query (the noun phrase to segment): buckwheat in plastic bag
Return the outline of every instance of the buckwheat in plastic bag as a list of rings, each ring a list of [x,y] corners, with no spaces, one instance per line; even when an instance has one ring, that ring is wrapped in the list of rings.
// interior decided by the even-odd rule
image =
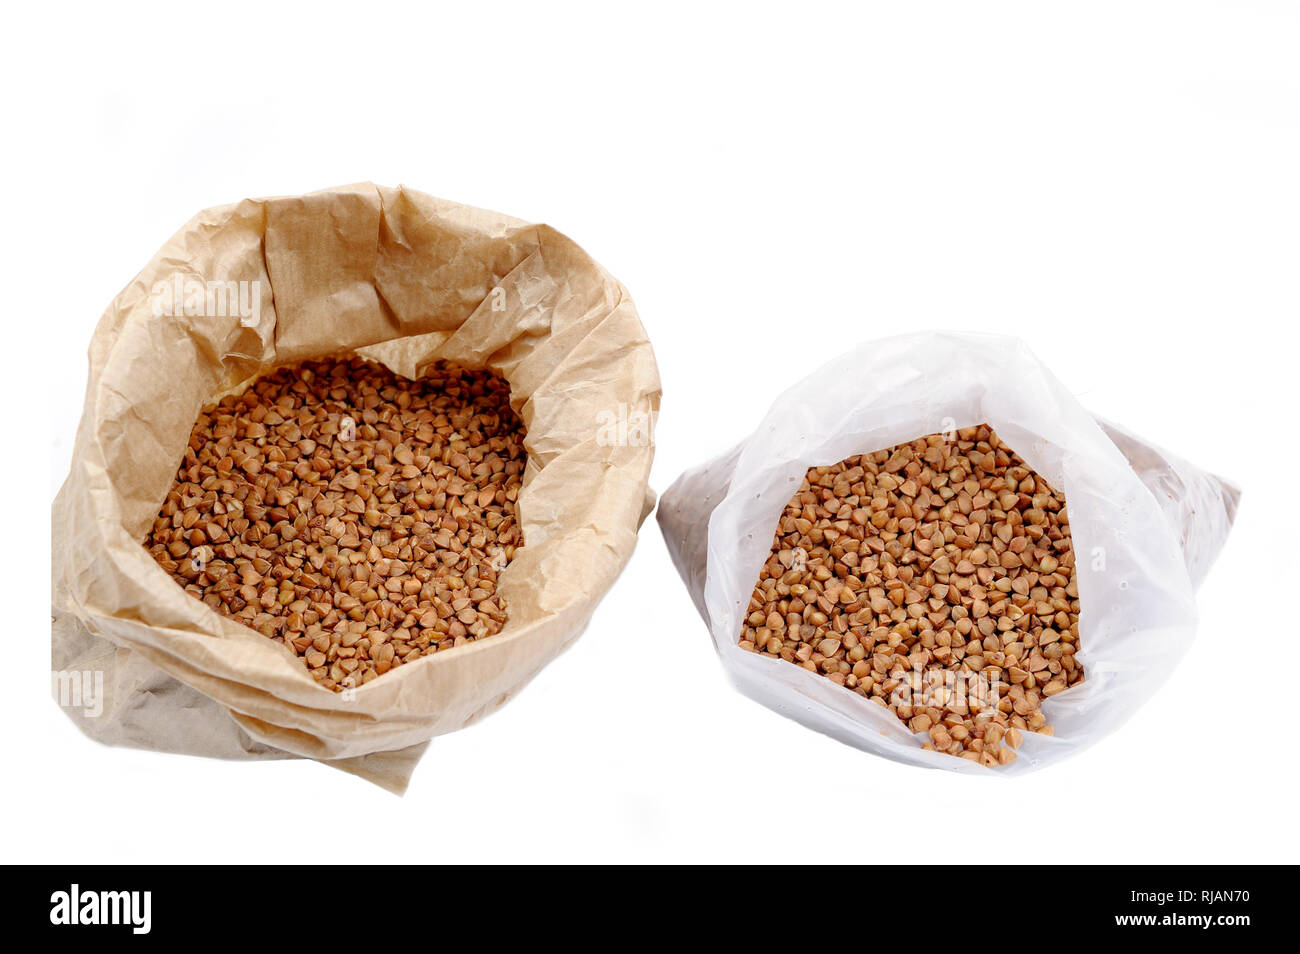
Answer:
[[[1024,773],[1075,753],[1119,727],[1171,674],[1196,633],[1195,591],[1220,551],[1234,519],[1239,493],[1232,485],[1088,413],[1024,344],[1013,338],[930,332],[891,338],[861,346],[824,367],[780,396],[749,438],[723,455],[681,475],[663,496],[657,515],[671,556],[706,624],[727,673],[741,691],[776,711],[859,749],[911,764],[969,772]],[[1042,709],[1055,729],[1053,737],[1026,731],[1017,761],[994,769],[921,747],[926,740],[880,704],[778,657],[743,650],[738,643],[754,586],[769,555],[779,518],[810,467],[827,465],[931,434],[987,424],[1038,473],[1065,495],[1076,562],[1080,606],[1077,660],[1084,666],[1085,680],[1045,700]]]

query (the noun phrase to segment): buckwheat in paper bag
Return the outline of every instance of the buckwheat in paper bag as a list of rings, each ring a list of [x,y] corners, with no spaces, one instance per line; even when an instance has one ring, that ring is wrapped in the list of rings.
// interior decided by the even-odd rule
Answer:
[[[88,734],[107,743],[226,758],[304,757],[322,760],[400,792],[430,737],[462,727],[503,704],[582,632],[598,602],[631,556],[639,526],[652,507],[650,442],[601,440],[601,424],[612,412],[653,417],[660,394],[655,357],[624,287],[555,230],[400,189],[363,184],[296,197],[244,201],[200,213],[169,241],[106,311],[91,342],[86,400],[70,473],[53,507],[53,663],[56,685],[86,690],[68,712]],[[292,651],[216,612],[181,589],[141,545],[171,485],[200,408],[277,367],[352,352],[414,379],[436,359],[492,369],[509,381],[512,405],[527,427],[527,466],[517,508],[525,542],[499,580],[510,618],[501,634],[419,659],[343,695],[318,686]],[[193,301],[195,287],[207,289],[206,301]]]

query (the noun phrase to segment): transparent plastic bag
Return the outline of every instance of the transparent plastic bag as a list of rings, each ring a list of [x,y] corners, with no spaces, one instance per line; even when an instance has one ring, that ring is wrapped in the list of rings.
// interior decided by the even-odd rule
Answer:
[[[1056,730],[1053,737],[1026,732],[1018,761],[996,770],[1006,775],[1030,771],[1077,752],[1115,729],[1150,697],[1172,670],[1192,639],[1196,622],[1194,592],[1222,547],[1235,515],[1239,493],[1227,483],[1089,414],[1022,342],[1008,337],[930,332],[868,343],[839,358],[782,394],[750,438],[717,459],[684,473],[664,495],[657,515],[670,554],[710,632],[724,667],[739,690],[775,711],[860,749],[911,764],[969,772],[989,771],[973,762],[922,749],[923,739],[882,706],[784,660],[739,649],[738,638],[753,589],[771,547],[779,516],[811,466],[823,466],[930,434],[986,423],[1067,499],[1081,605],[1079,650],[1085,681],[1046,700],[1042,709]]]

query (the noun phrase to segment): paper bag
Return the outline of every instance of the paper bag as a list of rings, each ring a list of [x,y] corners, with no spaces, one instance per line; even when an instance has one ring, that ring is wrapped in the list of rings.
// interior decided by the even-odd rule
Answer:
[[[97,704],[65,707],[87,734],[107,743],[227,758],[305,757],[322,760],[401,792],[430,737],[466,726],[507,701],[578,636],[633,552],[640,524],[654,504],[648,487],[652,442],[611,439],[602,425],[615,415],[652,420],[661,393],[653,353],[627,291],[568,238],[551,229],[401,189],[362,184],[295,197],[244,201],[200,213],[175,235],[111,304],[92,338],[86,399],[69,475],[53,506],[53,665],[56,685],[81,677],[103,682]],[[510,618],[500,634],[406,664],[345,695],[321,688],[291,651],[215,611],[182,590],[141,545],[170,487],[200,407],[280,366],[352,352],[412,378],[437,359],[496,370],[510,382],[512,404],[527,428],[527,466],[517,508],[525,542],[499,580]]]

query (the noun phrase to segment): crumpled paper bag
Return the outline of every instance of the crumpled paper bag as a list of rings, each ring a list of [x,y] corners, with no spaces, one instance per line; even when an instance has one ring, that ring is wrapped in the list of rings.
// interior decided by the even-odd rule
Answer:
[[[109,306],[90,343],[87,393],[70,472],[52,512],[52,660],[55,673],[103,673],[99,714],[87,707],[66,710],[86,733],[106,743],[224,758],[312,757],[401,792],[430,737],[466,726],[504,703],[581,634],[598,602],[627,563],[655,497],[648,487],[652,442],[602,439],[601,424],[616,415],[651,420],[661,391],[654,354],[625,289],[569,239],[554,230],[414,192],[362,184],[293,197],[243,201],[201,212],[174,236]],[[352,352],[413,378],[437,358],[497,370],[511,383],[511,403],[527,427],[527,466],[518,507],[525,543],[500,578],[510,617],[501,634],[402,666],[346,695],[321,688],[288,649],[217,613],[179,588],[141,544],[165,497],[200,408],[276,367]],[[189,294],[196,282],[218,290],[206,300]]]

